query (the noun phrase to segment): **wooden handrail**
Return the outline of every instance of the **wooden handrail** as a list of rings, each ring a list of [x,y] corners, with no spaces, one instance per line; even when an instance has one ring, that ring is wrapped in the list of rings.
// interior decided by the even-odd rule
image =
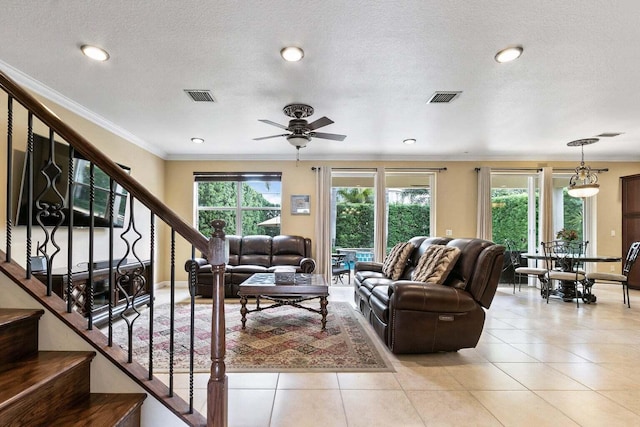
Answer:
[[[96,165],[160,218],[204,254],[209,257],[211,251],[209,239],[190,225],[185,222],[173,211],[90,142],[65,123],[48,108],[21,87],[0,70],[0,86],[12,97],[46,125],[52,129],[85,158]]]

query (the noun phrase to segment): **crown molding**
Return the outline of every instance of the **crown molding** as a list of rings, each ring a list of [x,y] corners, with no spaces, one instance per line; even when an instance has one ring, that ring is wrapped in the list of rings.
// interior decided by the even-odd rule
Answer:
[[[22,86],[32,92],[47,99],[77,115],[124,139],[129,142],[138,146],[166,160],[167,153],[150,144],[123,128],[108,120],[58,92],[52,89],[23,72],[0,60],[0,67],[5,74]]]

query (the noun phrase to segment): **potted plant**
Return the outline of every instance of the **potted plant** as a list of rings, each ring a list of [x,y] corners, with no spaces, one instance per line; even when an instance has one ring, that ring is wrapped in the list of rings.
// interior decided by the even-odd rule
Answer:
[[[567,242],[571,242],[578,239],[579,237],[578,233],[576,230],[563,228],[557,232],[556,237],[558,240],[562,240]]]

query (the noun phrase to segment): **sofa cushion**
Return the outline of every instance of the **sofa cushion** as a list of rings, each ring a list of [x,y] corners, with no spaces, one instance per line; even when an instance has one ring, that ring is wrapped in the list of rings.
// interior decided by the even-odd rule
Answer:
[[[272,237],[264,235],[252,235],[248,236],[243,236],[240,249],[239,265],[256,265],[266,267],[271,267],[271,261]]]
[[[413,273],[413,280],[428,283],[439,284],[443,284],[456,262],[460,255],[460,250],[456,247],[452,247],[440,245],[432,245],[427,248],[425,252],[421,257]]]
[[[305,239],[300,236],[279,235],[272,238],[271,263],[272,266],[285,265],[299,266],[302,259],[306,256],[305,243]]]
[[[410,256],[415,247],[411,242],[400,242],[393,247],[385,259],[382,268],[384,274],[392,280],[397,280],[401,277]]]

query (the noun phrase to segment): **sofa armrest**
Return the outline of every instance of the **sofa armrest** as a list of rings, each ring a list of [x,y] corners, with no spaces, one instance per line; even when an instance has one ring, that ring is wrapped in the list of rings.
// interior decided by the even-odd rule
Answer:
[[[188,259],[185,263],[185,271],[189,272],[192,264],[195,263],[196,269],[196,274],[200,273],[201,272],[210,272],[211,270],[211,266],[208,261],[204,258],[196,258],[192,259]]]
[[[382,273],[382,271],[383,263],[376,262],[370,261],[357,261],[355,264],[354,270],[354,274],[359,271],[371,271],[375,272]]]
[[[316,267],[316,263],[314,259],[310,258],[302,258],[300,262],[300,271],[303,273],[312,273],[314,272]]]
[[[471,295],[466,291],[448,286],[412,281],[397,281],[389,286],[390,306],[394,309],[441,313],[456,313],[467,312],[474,309],[477,304]]]

